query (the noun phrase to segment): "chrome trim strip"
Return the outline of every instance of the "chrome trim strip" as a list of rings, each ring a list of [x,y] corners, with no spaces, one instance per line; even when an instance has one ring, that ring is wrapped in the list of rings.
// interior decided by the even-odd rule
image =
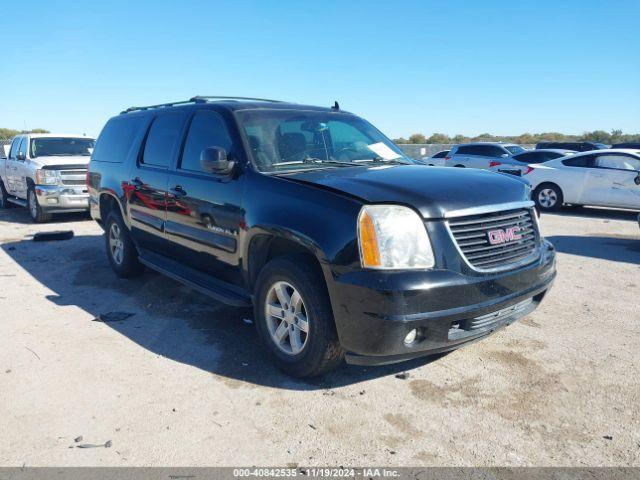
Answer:
[[[449,211],[444,214],[444,218],[453,218],[463,216],[468,216],[494,212],[498,211],[518,209],[520,208],[525,209],[530,209],[535,205],[533,201],[521,201],[517,202],[513,202],[473,207],[457,210]]]

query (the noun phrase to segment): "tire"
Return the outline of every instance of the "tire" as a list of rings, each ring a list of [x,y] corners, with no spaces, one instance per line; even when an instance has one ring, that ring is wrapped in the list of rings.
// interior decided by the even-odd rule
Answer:
[[[343,361],[345,353],[339,342],[329,298],[324,279],[316,264],[304,255],[294,255],[277,258],[269,262],[261,271],[256,282],[256,291],[254,307],[254,316],[259,335],[264,346],[272,355],[277,366],[286,373],[295,377],[313,377],[332,371]],[[285,289],[286,299],[291,301],[285,314],[276,316],[268,315],[266,311],[268,304],[277,309],[283,307],[277,292],[278,286]],[[276,342],[277,331],[281,331],[282,341]],[[297,336],[299,351],[293,347]],[[300,301],[296,302],[294,292],[299,294]]]
[[[466,168],[465,165],[459,164],[458,164],[453,167],[460,168]]]
[[[50,221],[52,217],[52,214],[48,213],[42,209],[38,201],[34,186],[30,185],[28,188],[27,199],[27,206],[31,218],[34,223],[44,223]]]
[[[0,180],[0,209],[6,209],[10,207],[11,203],[7,201],[8,197],[8,192],[7,192],[1,179]]]
[[[563,193],[559,186],[551,183],[543,183],[536,188],[533,195],[533,200],[540,211],[555,211],[561,208],[563,204]]]
[[[144,270],[143,264],[139,262],[138,252],[131,238],[129,231],[118,211],[112,211],[107,216],[105,224],[105,242],[107,257],[112,268],[116,274],[121,278],[132,278],[141,275]]]

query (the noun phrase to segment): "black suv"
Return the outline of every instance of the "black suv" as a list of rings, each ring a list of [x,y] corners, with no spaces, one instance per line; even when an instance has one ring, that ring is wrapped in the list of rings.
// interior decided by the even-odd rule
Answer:
[[[103,226],[109,262],[120,277],[133,277],[147,266],[230,305],[253,306],[255,323],[263,343],[283,370],[295,376],[318,375],[333,368],[343,360],[360,365],[384,364],[453,349],[484,336],[534,310],[555,278],[555,249],[541,237],[528,186],[516,179],[488,172],[413,165],[391,141],[365,120],[339,109],[243,98],[195,97],[189,101],[130,109],[109,120],[97,141],[87,177],[92,217]]]
[[[536,145],[536,149],[560,149],[571,150],[581,152],[595,150],[608,149],[607,145],[601,143],[595,142],[556,142],[550,141],[548,142],[540,142]]]

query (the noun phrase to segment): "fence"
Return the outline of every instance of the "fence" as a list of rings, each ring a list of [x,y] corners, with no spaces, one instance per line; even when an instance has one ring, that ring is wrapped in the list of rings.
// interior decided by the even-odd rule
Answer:
[[[398,144],[398,147],[409,157],[419,159],[424,157],[428,157],[442,150],[450,150],[454,144]],[[529,149],[534,149],[536,145],[520,145],[524,148]]]

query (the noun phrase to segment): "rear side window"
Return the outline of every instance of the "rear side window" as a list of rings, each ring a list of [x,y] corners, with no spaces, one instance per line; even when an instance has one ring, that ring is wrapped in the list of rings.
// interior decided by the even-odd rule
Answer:
[[[137,134],[138,134],[144,119],[142,116],[122,116],[115,117],[108,121],[98,138],[92,156],[92,160],[104,162],[118,163],[122,163],[126,160]]]
[[[627,170],[635,171],[640,170],[640,158],[633,157],[628,155],[614,154],[608,154],[604,155],[598,155],[596,159],[596,166],[600,168]]]
[[[432,158],[444,158],[450,152],[448,151],[441,151],[434,155]]]
[[[593,166],[593,155],[584,155],[574,158],[567,159],[562,161],[563,165],[570,167],[578,167],[587,168]]]
[[[216,112],[210,111],[200,111],[194,115],[190,125],[185,144],[180,165],[180,169],[198,172],[203,172],[200,163],[200,158],[202,150],[209,147],[219,147],[224,149],[228,154],[232,149],[232,141],[224,121]]]
[[[458,154],[475,155],[479,155],[478,151],[477,150],[477,146],[472,145],[469,145],[465,146],[460,146],[455,153]]]
[[[184,118],[184,114],[180,113],[168,113],[157,116],[152,124],[148,134],[142,158],[142,163],[146,165],[159,167],[168,168],[171,163],[172,158],[181,133]]]

